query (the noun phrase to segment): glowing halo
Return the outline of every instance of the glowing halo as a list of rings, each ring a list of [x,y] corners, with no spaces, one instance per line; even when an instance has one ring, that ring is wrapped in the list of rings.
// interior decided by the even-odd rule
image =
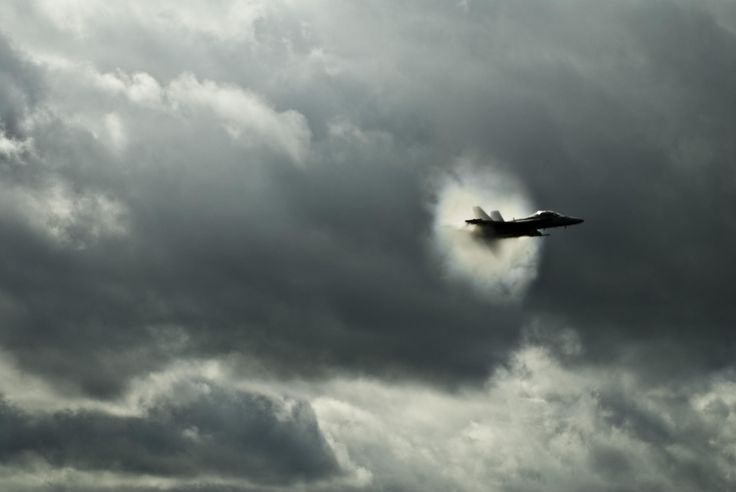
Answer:
[[[444,174],[437,181],[437,196],[434,204],[433,243],[448,276],[470,282],[481,294],[493,296],[494,300],[517,301],[521,299],[537,275],[542,242],[541,238],[519,238],[490,241],[479,233],[477,227],[467,225],[464,220],[473,217],[473,207],[477,205],[488,211],[499,210],[506,220],[527,215],[533,208],[523,187],[516,179],[492,165],[482,166],[469,159],[463,158],[456,161],[452,171]]]

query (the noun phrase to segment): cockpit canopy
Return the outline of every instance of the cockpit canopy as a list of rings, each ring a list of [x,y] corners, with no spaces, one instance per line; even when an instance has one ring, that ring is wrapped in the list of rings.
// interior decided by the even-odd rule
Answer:
[[[535,212],[534,216],[539,217],[561,217],[559,216],[561,215],[556,212],[548,210],[540,210],[536,212]]]

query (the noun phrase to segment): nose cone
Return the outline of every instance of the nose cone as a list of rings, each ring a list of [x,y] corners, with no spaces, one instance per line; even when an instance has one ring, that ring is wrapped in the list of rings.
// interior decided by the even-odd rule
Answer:
[[[573,225],[579,224],[584,222],[583,218],[571,217],[568,219],[570,220],[570,224]]]

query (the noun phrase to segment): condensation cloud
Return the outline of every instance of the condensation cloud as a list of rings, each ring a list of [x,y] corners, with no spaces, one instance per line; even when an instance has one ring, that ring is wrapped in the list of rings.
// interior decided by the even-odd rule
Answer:
[[[439,178],[437,198],[434,211],[433,240],[448,275],[470,282],[484,294],[493,296],[494,300],[517,301],[522,297],[537,274],[541,244],[540,238],[519,238],[490,241],[481,236],[476,226],[468,226],[464,221],[472,216],[474,206],[480,206],[487,211],[499,210],[506,220],[526,215],[532,211],[532,207],[523,187],[516,179],[492,164],[483,165],[470,159],[462,158],[457,161],[452,171]]]

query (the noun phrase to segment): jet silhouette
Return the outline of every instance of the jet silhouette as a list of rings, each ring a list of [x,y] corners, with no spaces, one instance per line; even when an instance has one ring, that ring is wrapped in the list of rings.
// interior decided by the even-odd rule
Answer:
[[[527,236],[536,237],[549,235],[541,233],[540,229],[559,227],[565,227],[582,223],[584,219],[562,215],[553,211],[544,210],[538,211],[530,216],[510,221],[505,221],[498,210],[494,210],[489,215],[477,205],[474,209],[475,218],[464,220],[468,224],[478,226],[482,234],[487,237],[500,239]]]

